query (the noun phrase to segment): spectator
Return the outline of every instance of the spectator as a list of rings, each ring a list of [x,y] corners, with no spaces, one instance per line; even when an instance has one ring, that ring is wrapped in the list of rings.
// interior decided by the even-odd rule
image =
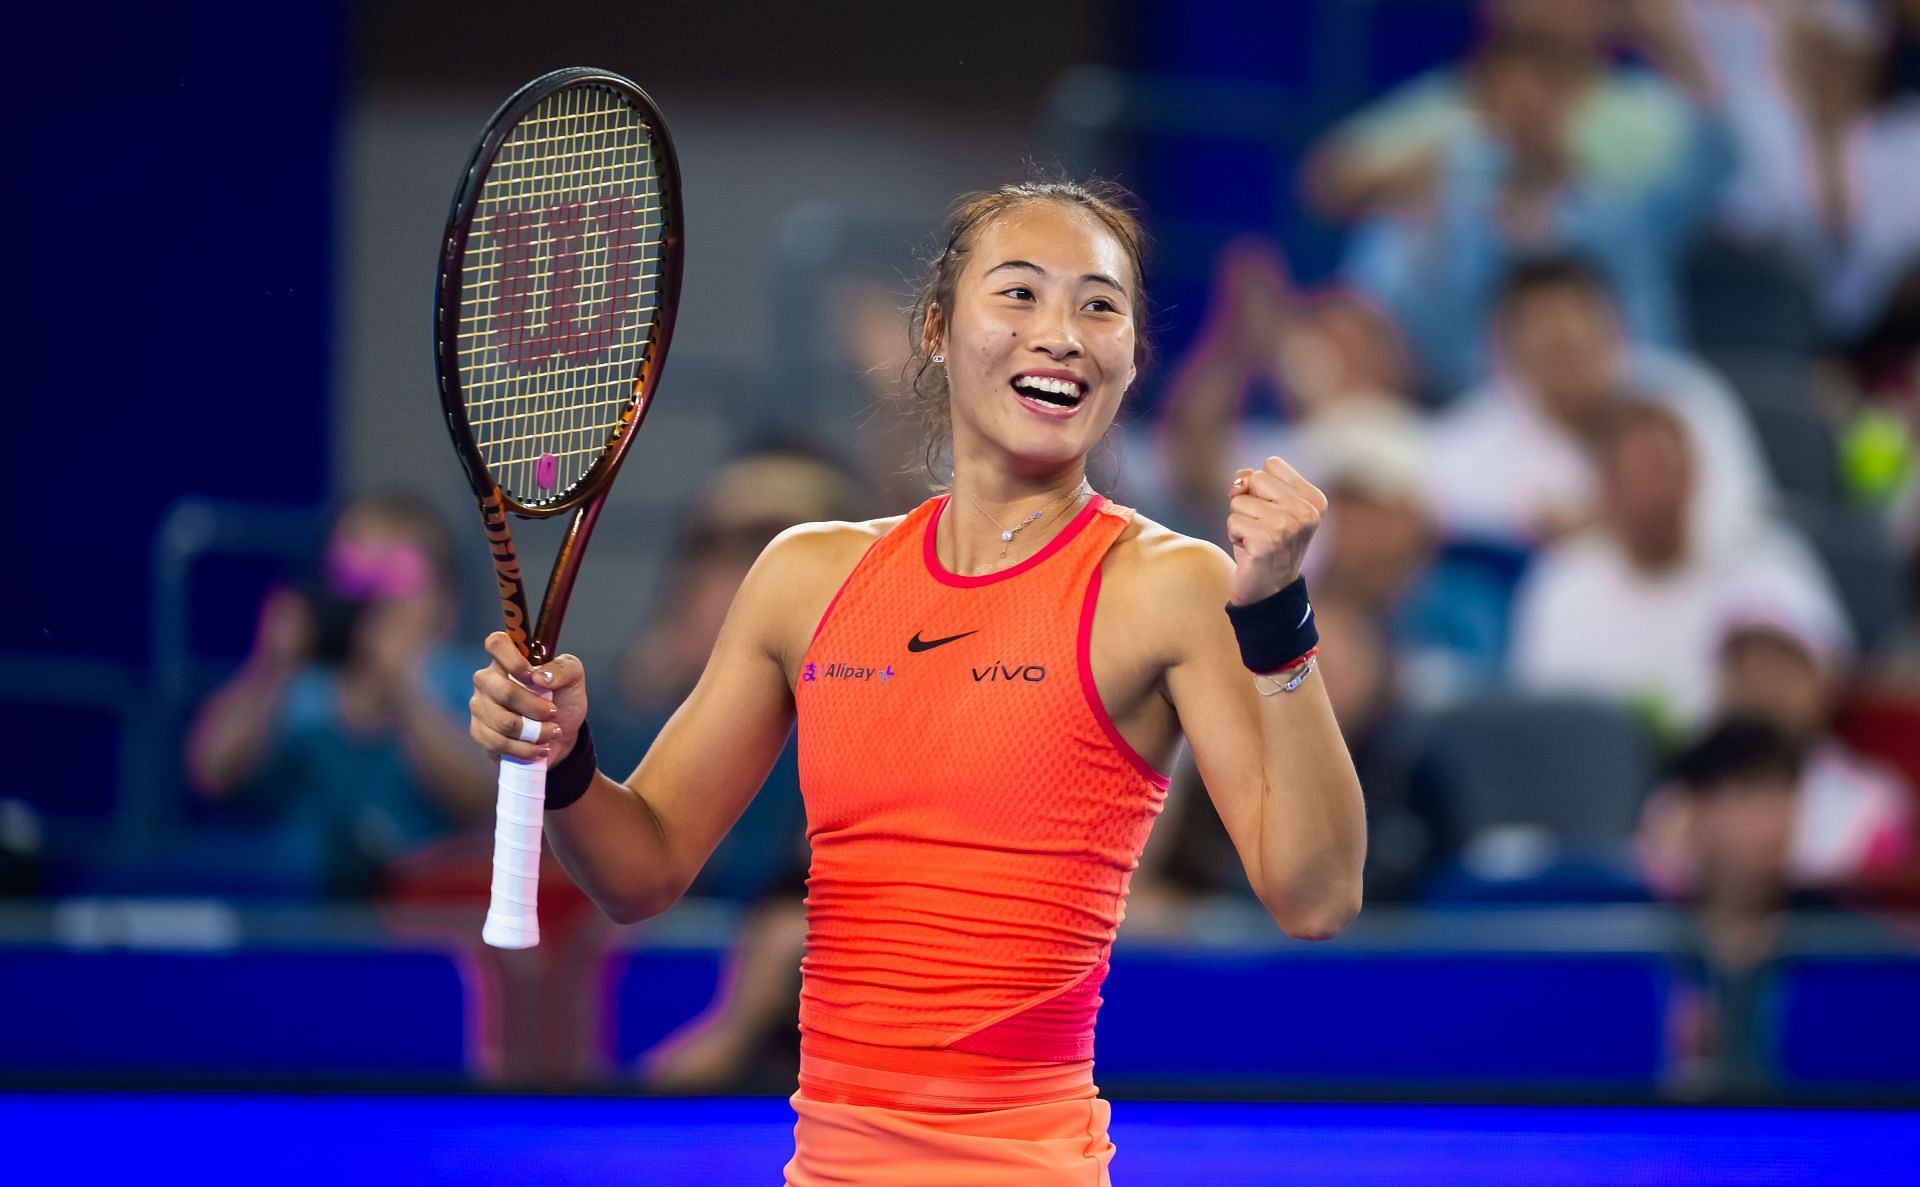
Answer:
[[[1818,608],[1772,605],[1749,608],[1738,614],[1722,646],[1721,703],[1724,711],[1768,721],[1802,748],[1805,759],[1791,860],[1796,883],[1807,886],[1871,885],[1900,873],[1910,862],[1914,849],[1911,790],[1899,773],[1852,750],[1831,731],[1848,661],[1845,628],[1822,618]]]
[[[1506,646],[1507,585],[1478,568],[1455,563],[1441,550],[1429,492],[1426,438],[1409,412],[1391,405],[1353,406],[1322,416],[1299,434],[1308,460],[1299,467],[1329,497],[1312,574],[1317,596],[1343,598],[1382,625],[1406,694],[1417,703],[1430,706],[1492,685],[1500,675]]]
[[[1282,405],[1280,373],[1281,342],[1295,316],[1295,300],[1278,247],[1261,237],[1243,236],[1225,245],[1215,260],[1213,286],[1204,323],[1170,379],[1157,455],[1165,466],[1163,474],[1128,476],[1134,502],[1172,523],[1198,520],[1215,506],[1224,463],[1251,395],[1263,390]],[[1150,489],[1138,490],[1140,478],[1148,479]]]
[[[1278,249],[1264,239],[1248,236],[1228,244],[1217,261],[1215,286],[1204,329],[1173,375],[1156,453],[1167,466],[1164,476],[1128,474],[1130,496],[1159,514],[1197,519],[1212,514],[1227,457],[1279,455],[1309,475],[1314,467],[1311,424],[1353,407],[1404,413],[1410,408],[1411,367],[1390,320],[1351,292],[1335,291],[1308,296],[1292,293]],[[1253,397],[1263,393],[1271,397],[1270,407],[1259,407]]]
[[[1404,395],[1408,372],[1390,324],[1362,300],[1344,291],[1299,298],[1289,293],[1278,254],[1263,241],[1247,239],[1231,244],[1221,257],[1218,286],[1206,333],[1178,371],[1160,448],[1181,503],[1196,515],[1215,505],[1230,456],[1280,456],[1329,495],[1330,504],[1313,564],[1316,587],[1357,601],[1389,623],[1393,649],[1408,673],[1410,694],[1421,703],[1441,700],[1493,678],[1504,654],[1505,586],[1473,571],[1443,563],[1430,501],[1425,427]],[[1244,414],[1247,393],[1261,382],[1274,386],[1288,420]]]
[[[1695,874],[1679,896],[1690,905],[1698,930],[1693,949],[1682,956],[1679,983],[1671,1002],[1674,1063],[1669,1072],[1676,1088],[1686,1094],[1751,1091],[1766,1088],[1773,1076],[1772,1023],[1764,1008],[1761,973],[1772,955],[1791,894],[1789,855],[1796,822],[1800,755],[1786,735],[1763,723],[1734,719],[1715,727],[1677,758],[1667,795],[1685,803],[1688,813],[1675,838]]]
[[[1758,534],[1743,549],[1714,551],[1699,545],[1689,522],[1695,471],[1694,453],[1685,425],[1673,412],[1652,403],[1625,402],[1595,432],[1602,484],[1598,525],[1546,550],[1535,562],[1517,594],[1510,666],[1519,685],[1535,690],[1585,692],[1611,697],[1642,709],[1658,733],[1690,731],[1711,713],[1716,696],[1716,647],[1740,608],[1762,598],[1812,606],[1838,624],[1841,615],[1824,574],[1801,542],[1777,527]]]
[[[1739,173],[1725,200],[1724,221],[1741,240],[1784,246],[1812,278],[1829,333],[1842,344],[1888,346],[1889,332],[1920,317],[1920,205],[1912,200],[1920,181],[1920,101],[1902,75],[1902,45],[1893,11],[1865,0],[1809,0],[1803,3],[1762,5],[1721,0],[1693,0],[1702,46],[1722,81],[1739,150]],[[1904,357],[1911,366],[1914,338],[1908,333]]]
[[[1491,0],[1484,9],[1489,40],[1516,39],[1544,42],[1563,54],[1574,82],[1572,102],[1558,133],[1575,175],[1597,184],[1633,189],[1670,172],[1685,144],[1686,100],[1670,83],[1648,70],[1617,68],[1610,60],[1608,42],[1632,29],[1617,21],[1608,0]],[[1413,211],[1424,207],[1446,152],[1475,133],[1476,115],[1468,81],[1459,67],[1443,67],[1409,81],[1336,126],[1313,150],[1310,175],[1313,193],[1324,212],[1349,218],[1387,207]]]
[[[1731,143],[1685,33],[1674,20],[1664,18],[1643,34],[1658,48],[1655,55],[1694,98],[1683,125],[1685,146],[1669,170],[1631,189],[1578,175],[1567,158],[1560,128],[1581,83],[1563,48],[1540,39],[1502,38],[1488,47],[1475,65],[1473,93],[1479,115],[1476,131],[1451,145],[1437,168],[1430,205],[1416,215],[1389,212],[1369,220],[1351,243],[1345,272],[1355,287],[1385,308],[1404,332],[1420,368],[1422,389],[1430,395],[1455,392],[1485,377],[1490,365],[1483,330],[1499,281],[1515,263],[1539,256],[1577,250],[1599,261],[1618,297],[1628,334],[1637,342],[1675,345],[1683,333],[1674,282],[1676,264],[1732,166]]]
[[[493,766],[470,741],[462,721],[478,657],[444,642],[454,620],[450,544],[444,521],[428,503],[398,492],[363,495],[345,505],[330,532],[317,578],[305,589],[273,592],[262,609],[255,647],[239,671],[208,699],[191,729],[185,756],[191,784],[204,798],[221,803],[220,823],[241,825],[250,836],[239,854],[250,873],[208,871],[208,878],[235,877],[248,884],[207,889],[273,889],[300,894],[365,891],[386,864],[458,828],[490,818],[496,781]]]
[[[1787,870],[1796,887],[1830,889],[1857,888],[1889,883],[1906,870],[1914,851],[1913,795],[1900,774],[1855,752],[1831,731],[1848,661],[1845,628],[1819,605],[1771,598],[1740,608],[1731,620],[1719,648],[1718,709],[1722,714],[1760,721],[1779,731],[1803,755]],[[1658,792],[1648,801],[1643,817],[1643,854],[1659,885],[1683,889],[1697,874],[1688,864],[1683,837],[1688,800]]]
[[[1685,357],[1629,343],[1603,277],[1576,257],[1552,257],[1519,265],[1506,277],[1497,305],[1495,328],[1503,366],[1497,379],[1459,398],[1436,422],[1434,430],[1434,492],[1442,522],[1449,535],[1525,548],[1587,524],[1597,515],[1598,476],[1587,444],[1597,428],[1635,391],[1669,408],[1683,420],[1698,451],[1698,490],[1689,513],[1691,530],[1706,547],[1737,545],[1763,522],[1774,492],[1754,433],[1733,393],[1714,374]]]

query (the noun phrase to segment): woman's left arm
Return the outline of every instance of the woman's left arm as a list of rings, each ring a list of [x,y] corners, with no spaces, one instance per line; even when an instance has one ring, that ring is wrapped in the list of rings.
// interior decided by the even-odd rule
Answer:
[[[1282,590],[1298,577],[1302,556],[1326,506],[1324,496],[1276,457],[1260,471],[1240,471],[1228,524],[1235,555],[1230,561],[1216,546],[1197,544],[1174,550],[1165,568],[1177,626],[1167,674],[1167,690],[1207,788],[1262,902],[1285,932],[1301,939],[1330,939],[1359,912],[1366,838],[1364,805],[1358,779],[1319,675],[1309,672],[1293,690],[1261,695],[1243,659],[1224,605],[1253,605]]]

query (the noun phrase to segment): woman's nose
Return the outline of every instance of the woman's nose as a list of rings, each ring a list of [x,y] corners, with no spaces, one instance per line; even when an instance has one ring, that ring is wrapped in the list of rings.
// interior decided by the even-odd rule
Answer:
[[[1046,306],[1036,323],[1030,344],[1034,349],[1043,351],[1056,358],[1066,357],[1080,353],[1080,344],[1073,325],[1071,310],[1062,307]]]

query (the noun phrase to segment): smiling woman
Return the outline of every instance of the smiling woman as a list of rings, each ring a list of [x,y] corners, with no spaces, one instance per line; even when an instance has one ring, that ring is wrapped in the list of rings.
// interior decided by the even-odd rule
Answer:
[[[1219,481],[1232,557],[1117,506],[1086,484],[1086,457],[1108,429],[1142,362],[1142,230],[1111,190],[1049,183],[1006,187],[959,204],[915,310],[916,390],[929,422],[929,457],[951,454],[951,487],[901,517],[793,528],[770,544],[742,586],[699,684],[625,781],[595,770],[580,662],[568,655],[532,672],[502,634],[488,640],[495,663],[475,676],[472,734],[493,752],[517,756],[552,747],[547,834],[568,872],[616,921],[646,919],[676,902],[757,790],[797,718],[810,849],[795,1153],[785,1170],[791,1187],[840,1182],[1105,1183],[1113,1148],[1092,1070],[1094,1019],[1132,872],[1164,800],[1167,768],[1183,735],[1255,888],[1280,927],[1299,938],[1331,937],[1357,913],[1365,837],[1359,787],[1313,663],[1316,636],[1299,569],[1327,500],[1278,457]],[[525,718],[539,723],[539,742],[521,742]],[[552,690],[551,706],[521,682]]]

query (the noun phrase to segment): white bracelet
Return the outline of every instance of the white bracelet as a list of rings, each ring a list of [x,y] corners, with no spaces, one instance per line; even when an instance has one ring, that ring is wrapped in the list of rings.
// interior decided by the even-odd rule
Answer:
[[[1271,696],[1281,693],[1291,693],[1297,690],[1306,678],[1317,666],[1317,656],[1310,656],[1294,670],[1293,674],[1283,682],[1278,677],[1255,673],[1254,680],[1256,690],[1263,696]],[[1270,682],[1271,687],[1263,682]]]

